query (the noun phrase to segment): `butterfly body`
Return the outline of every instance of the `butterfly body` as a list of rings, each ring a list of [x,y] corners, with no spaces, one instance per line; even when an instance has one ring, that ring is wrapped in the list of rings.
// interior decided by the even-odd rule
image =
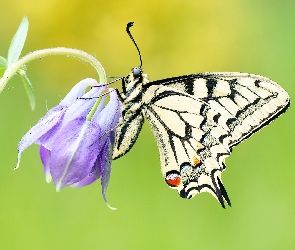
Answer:
[[[288,94],[277,84],[267,78],[255,75],[242,73],[203,73],[171,78],[150,82],[148,80],[147,75],[143,74],[141,68],[137,66],[123,81],[123,91],[122,98],[123,102],[122,119],[116,131],[116,141],[113,154],[114,159],[118,158],[127,153],[135,143],[145,118],[149,121],[159,148],[162,174],[167,184],[172,188],[177,189],[182,198],[191,198],[200,192],[210,192],[224,208],[224,200],[230,205],[230,201],[221,180],[221,174],[225,168],[225,158],[230,155],[232,148],[277,117],[287,109],[290,102]]]

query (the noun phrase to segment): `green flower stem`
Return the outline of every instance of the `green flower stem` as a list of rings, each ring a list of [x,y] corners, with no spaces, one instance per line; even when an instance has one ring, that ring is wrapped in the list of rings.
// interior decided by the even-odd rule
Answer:
[[[94,114],[101,100],[101,97],[97,98],[97,99],[90,111],[86,117],[87,122],[88,121],[91,121]]]
[[[80,59],[89,63],[94,67],[97,72],[99,77],[100,83],[106,83],[106,75],[104,70],[102,66],[96,59],[96,58],[91,55],[86,53],[86,52],[79,50],[61,47],[56,47],[58,48],[51,48],[40,50],[35,51],[28,54],[20,59],[16,62],[9,65],[0,81],[0,93],[1,93],[7,83],[10,79],[12,77],[29,62],[36,59],[39,59],[46,56],[59,55],[64,55],[68,57],[70,56],[73,57]]]

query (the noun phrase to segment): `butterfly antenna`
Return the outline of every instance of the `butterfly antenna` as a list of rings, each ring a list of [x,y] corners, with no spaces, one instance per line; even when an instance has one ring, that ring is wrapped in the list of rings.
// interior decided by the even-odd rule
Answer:
[[[129,36],[137,49],[140,59],[140,67],[142,67],[142,60],[140,51],[130,31],[130,28],[133,26],[134,22],[129,22],[126,27],[126,31]]]

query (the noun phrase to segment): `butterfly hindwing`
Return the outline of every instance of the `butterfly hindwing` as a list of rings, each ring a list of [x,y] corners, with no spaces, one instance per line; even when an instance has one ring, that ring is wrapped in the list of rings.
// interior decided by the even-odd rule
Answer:
[[[122,156],[128,152],[132,147],[137,139],[138,136],[141,130],[144,120],[144,118],[142,114],[138,114],[136,115],[131,117],[127,120],[124,121],[116,130],[116,138],[115,145],[113,153],[113,159],[116,159]]]
[[[203,101],[185,93],[163,85],[154,85],[149,87],[142,97],[144,114],[151,125],[153,131],[159,148],[162,172],[167,184],[171,187],[177,189],[181,197],[186,198],[191,198],[198,193],[207,191],[217,198],[224,207],[224,199],[230,204],[224,188],[221,182],[221,174],[224,169],[223,161],[230,153],[228,143],[230,140],[230,136],[226,130],[214,122],[213,118],[219,114],[214,110],[212,110],[208,104]]]

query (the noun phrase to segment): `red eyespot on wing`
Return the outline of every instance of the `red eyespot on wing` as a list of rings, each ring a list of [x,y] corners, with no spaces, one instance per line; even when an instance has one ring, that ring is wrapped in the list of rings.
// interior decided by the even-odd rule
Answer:
[[[181,181],[179,174],[175,173],[170,173],[169,175],[168,173],[165,179],[167,184],[172,187],[176,187],[179,186],[179,185]]]

